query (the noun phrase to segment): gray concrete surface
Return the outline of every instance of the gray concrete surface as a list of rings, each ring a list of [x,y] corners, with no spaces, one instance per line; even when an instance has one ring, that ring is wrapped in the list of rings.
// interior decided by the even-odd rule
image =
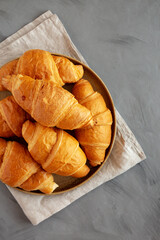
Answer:
[[[0,42],[48,9],[57,14],[64,24],[73,41],[90,65],[105,82],[111,93],[114,101],[117,108],[124,118],[142,146],[147,156],[147,160],[138,165],[124,174],[105,184],[81,198],[68,207],[37,226],[33,227],[29,222],[18,205],[4,185],[0,183],[0,240],[42,240],[65,239],[89,240],[160,240],[160,149],[159,145],[160,141],[160,107],[159,109],[160,98],[160,1],[155,0],[54,0],[0,0]]]

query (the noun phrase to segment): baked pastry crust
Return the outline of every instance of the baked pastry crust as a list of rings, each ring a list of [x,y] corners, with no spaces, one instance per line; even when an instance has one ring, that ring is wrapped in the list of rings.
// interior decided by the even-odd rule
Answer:
[[[4,183],[10,186],[15,187],[19,187],[23,189],[28,191],[39,190],[44,193],[49,194],[51,194],[55,189],[58,186],[54,181],[52,174],[50,174],[41,169],[39,164],[36,163],[31,156],[26,148],[22,145],[20,143],[8,141],[8,142],[3,139],[0,138],[0,180]]]
[[[80,178],[86,176],[90,170],[86,164],[87,159],[83,151],[79,146],[79,142],[73,137],[66,132],[60,129],[44,127],[38,123],[33,123],[30,121],[26,121],[23,125],[22,130],[22,134],[24,138],[28,144],[28,149],[33,158],[41,165],[43,169],[50,173],[55,173],[59,175],[66,176],[71,176]]]
[[[92,128],[88,129],[78,129],[75,131],[76,137],[80,143],[91,165],[94,166],[100,165],[104,160],[105,156],[105,152],[108,147],[109,147],[111,140],[111,126],[113,121],[111,112],[107,107],[105,102],[101,94],[97,92],[94,91],[91,85],[87,80],[82,79],[76,83],[73,88],[72,92],[81,105],[85,106],[86,108],[90,110],[93,117],[94,125]]]
[[[56,126],[63,129],[73,130],[74,129],[81,128],[92,127],[93,123],[92,116],[89,110],[85,107],[78,103],[78,102],[70,92],[54,84],[55,83],[50,81],[36,80],[32,79],[31,77],[19,75],[6,76],[8,77],[3,78],[2,82],[4,87],[10,91],[11,91],[13,95],[16,102],[38,122],[44,126],[51,127]]]

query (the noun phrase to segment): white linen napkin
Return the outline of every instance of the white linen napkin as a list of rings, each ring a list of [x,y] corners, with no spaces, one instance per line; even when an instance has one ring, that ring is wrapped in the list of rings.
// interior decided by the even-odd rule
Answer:
[[[118,112],[116,110],[117,122],[117,133],[114,147],[108,160],[100,171],[89,181],[76,189],[60,195],[44,196],[40,196],[23,193],[13,188],[8,187],[8,188],[17,201],[32,224],[36,225],[59,211],[67,206],[82,196],[95,188],[121,174],[146,158],[144,152],[131,131]],[[24,27],[1,43],[0,44],[0,66],[13,59],[17,58],[27,50],[36,48],[67,55],[86,63],[84,59],[72,42],[63,25],[56,14],[52,14],[49,10]],[[8,94],[5,92],[0,92],[0,98],[4,98]]]

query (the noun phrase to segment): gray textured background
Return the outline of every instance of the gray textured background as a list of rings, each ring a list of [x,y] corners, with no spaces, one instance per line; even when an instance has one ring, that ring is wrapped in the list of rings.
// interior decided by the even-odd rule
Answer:
[[[109,182],[101,186],[78,200],[68,207],[37,226],[33,227],[29,222],[18,205],[4,185],[0,183],[0,240],[30,240],[73,239],[82,240],[96,239],[119,240],[160,240],[160,149],[159,145],[160,141],[160,107],[159,109],[160,97],[159,92],[160,86],[160,1],[155,0],[54,0],[0,0],[0,42],[20,28],[37,17],[48,9],[57,14],[62,21],[73,41],[87,61],[91,68],[103,79],[110,91],[117,108],[124,118],[142,146],[147,156],[147,160],[138,165],[124,174]]]

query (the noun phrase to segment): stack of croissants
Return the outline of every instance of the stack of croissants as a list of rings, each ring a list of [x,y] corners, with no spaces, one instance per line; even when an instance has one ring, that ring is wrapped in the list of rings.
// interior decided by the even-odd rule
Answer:
[[[51,194],[58,186],[54,180],[53,174],[57,174],[63,176],[71,176],[77,178],[85,177],[90,172],[89,164],[86,165],[87,159],[92,167],[99,165],[104,161],[106,150],[110,144],[111,136],[112,115],[100,93],[94,91],[89,81],[82,79],[84,72],[83,66],[73,64],[68,58],[54,55],[44,50],[34,49],[26,52],[18,59],[11,61],[0,68],[0,91],[10,91],[12,95],[0,101],[0,180],[7,185],[14,187],[18,187],[27,191],[33,191],[38,190],[46,194]],[[75,83],[71,93],[62,87],[65,83]],[[74,137],[63,130],[74,130]],[[26,144],[22,144],[22,137]]]

